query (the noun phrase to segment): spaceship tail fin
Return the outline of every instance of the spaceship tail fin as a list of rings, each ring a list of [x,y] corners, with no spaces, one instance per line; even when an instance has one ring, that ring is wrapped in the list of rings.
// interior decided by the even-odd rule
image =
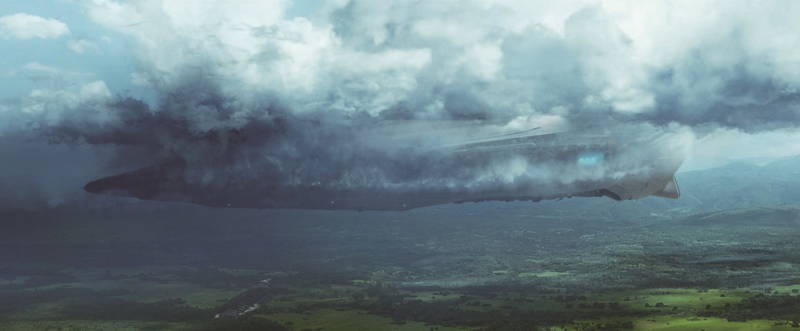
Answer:
[[[654,195],[667,198],[676,199],[680,196],[680,192],[678,184],[675,178],[673,176],[672,179],[667,182],[662,190],[661,190],[652,194]]]

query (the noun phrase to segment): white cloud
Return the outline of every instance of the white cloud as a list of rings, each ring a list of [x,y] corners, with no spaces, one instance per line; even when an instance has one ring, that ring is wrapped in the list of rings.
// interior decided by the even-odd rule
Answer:
[[[112,95],[110,91],[104,81],[96,81],[89,83],[82,86],[79,95],[82,101],[91,100],[94,102],[101,101],[105,101],[111,98]]]
[[[63,73],[61,69],[55,67],[42,64],[38,62],[29,62],[24,65],[23,68],[25,71],[45,73],[48,74],[58,74]]]
[[[92,74],[84,72],[74,71],[40,63],[35,61],[33,62],[29,62],[17,69],[13,70],[9,73],[12,76],[18,75],[38,83],[48,82],[50,87],[62,85],[63,86],[78,84],[89,81],[93,76]]]
[[[72,51],[79,54],[83,54],[89,51],[94,51],[98,50],[98,46],[94,43],[88,40],[84,39],[72,39],[67,42],[67,47]]]
[[[10,104],[5,102],[2,106],[16,111],[8,111],[0,116],[0,122],[10,123],[6,128],[0,127],[6,131],[16,132],[23,131],[27,128],[43,128],[68,124],[74,127],[83,127],[89,125],[99,125],[111,123],[116,119],[116,115],[106,106],[112,95],[104,81],[94,81],[77,87],[62,89],[34,89],[27,95]]]
[[[17,14],[8,15],[0,17],[0,38],[9,39],[16,39],[51,38],[55,38],[69,33],[69,29],[65,23],[55,19],[41,17],[24,13],[15,13]]]
[[[346,1],[336,0],[318,3],[318,12],[305,17],[288,17],[286,1],[252,2],[149,0],[132,2],[96,0],[87,7],[93,20],[133,38],[142,69],[134,81],[156,83],[155,89],[175,87],[190,71],[212,75],[236,99],[258,98],[268,91],[296,110],[320,109],[376,115],[400,107],[412,109],[414,118],[433,118],[483,113],[509,121],[520,116],[554,114],[552,109],[569,109],[558,116],[568,119],[590,111],[624,118],[653,119],[659,122],[712,123],[733,126],[756,126],[790,114],[786,112],[752,112],[745,108],[781,99],[776,94],[800,89],[798,42],[800,6],[780,1],[762,4],[740,1],[570,1],[556,3],[518,0],[403,2]],[[739,88],[746,93],[730,95]]]

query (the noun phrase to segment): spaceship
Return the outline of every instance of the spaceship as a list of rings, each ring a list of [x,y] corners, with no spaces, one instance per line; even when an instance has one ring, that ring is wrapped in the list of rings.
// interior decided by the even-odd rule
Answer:
[[[289,209],[404,210],[443,204],[488,201],[534,201],[571,197],[606,197],[616,200],[628,200],[654,196],[676,199],[680,194],[674,175],[683,161],[681,140],[664,131],[616,127],[589,130],[555,131],[534,127],[521,130],[482,130],[470,128],[453,131],[435,129],[371,131],[355,137],[352,144],[360,147],[337,150],[336,145],[326,148],[330,153],[310,153],[290,163],[277,156],[260,156],[255,162],[252,156],[221,166],[179,158],[129,172],[92,181],[85,186],[87,192],[133,197],[145,200],[179,201],[215,207]],[[341,157],[349,152],[356,156]]]

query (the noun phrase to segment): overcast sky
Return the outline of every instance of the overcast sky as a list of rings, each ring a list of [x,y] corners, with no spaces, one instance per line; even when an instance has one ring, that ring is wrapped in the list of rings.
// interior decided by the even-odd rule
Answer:
[[[264,107],[281,107],[294,116],[332,113],[330,121],[362,115],[376,119],[453,120],[489,119],[500,124],[513,122],[574,123],[600,117],[690,130],[696,139],[683,171],[720,165],[739,158],[772,158],[798,154],[800,63],[800,1],[536,1],[518,0],[454,1],[229,1],[7,0],[0,9],[0,130],[2,159],[16,159],[15,165],[41,161],[47,147],[29,155],[3,145],[19,137],[72,135],[83,141],[120,144],[146,132],[131,132],[119,127],[139,111],[133,103],[120,104],[125,97],[148,106],[150,110],[184,120],[193,132],[245,126]],[[224,100],[207,113],[204,98]],[[80,162],[88,178],[98,169]],[[47,171],[47,165],[38,165],[30,173]]]

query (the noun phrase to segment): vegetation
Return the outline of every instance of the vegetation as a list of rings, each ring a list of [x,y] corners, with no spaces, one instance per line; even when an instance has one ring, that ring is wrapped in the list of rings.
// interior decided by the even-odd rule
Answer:
[[[401,213],[290,211],[220,210],[176,204],[125,202],[123,208],[99,209],[63,207],[32,211],[23,209],[5,210],[1,214],[12,218],[0,236],[0,330],[532,330],[788,330],[800,327],[800,236],[800,206],[773,203],[795,187],[777,186],[760,197],[745,190],[721,190],[714,204],[693,204],[695,200],[623,202],[577,199],[538,203],[494,203],[441,206]],[[684,187],[685,196],[709,199],[705,187]],[[731,175],[720,169],[704,175],[714,180]],[[256,306],[242,315],[223,313]],[[774,171],[774,182],[781,180],[781,172]]]

